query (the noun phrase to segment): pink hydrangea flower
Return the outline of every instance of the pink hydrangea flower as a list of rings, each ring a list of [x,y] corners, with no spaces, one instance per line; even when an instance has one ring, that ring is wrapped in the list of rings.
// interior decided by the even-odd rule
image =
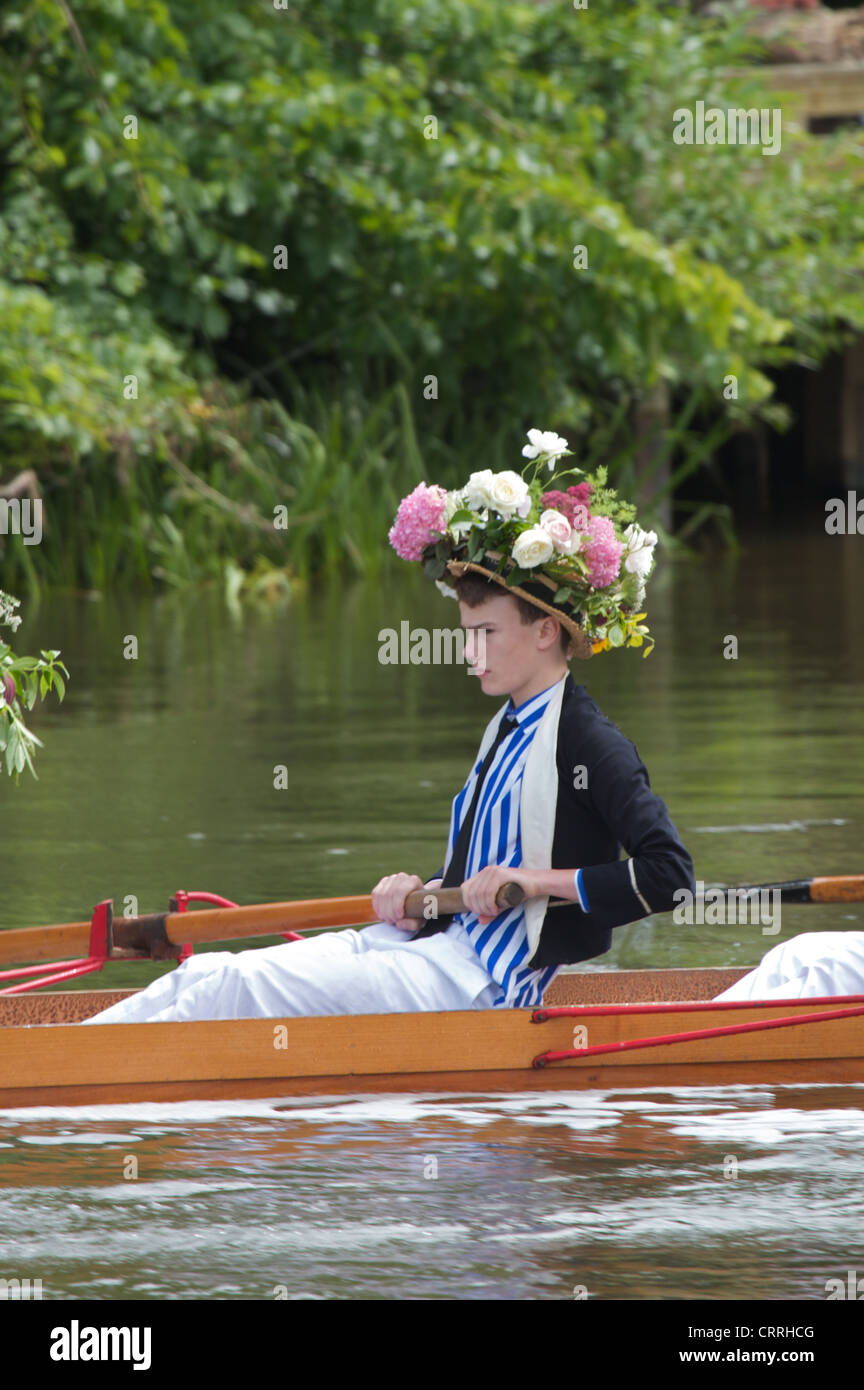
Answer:
[[[437,485],[428,486],[423,481],[400,502],[395,521],[388,534],[389,542],[402,560],[419,561],[425,548],[436,539],[435,533],[443,533],[446,525],[446,490]]]
[[[581,552],[588,565],[588,578],[592,586],[598,589],[607,587],[618,577],[622,552],[625,548],[624,544],[616,539],[612,522],[608,517],[591,517],[587,528],[591,539],[584,543]]]
[[[541,502],[543,507],[561,511],[576,530],[583,529],[593,485],[587,482],[568,487],[566,492],[552,490],[542,495]]]

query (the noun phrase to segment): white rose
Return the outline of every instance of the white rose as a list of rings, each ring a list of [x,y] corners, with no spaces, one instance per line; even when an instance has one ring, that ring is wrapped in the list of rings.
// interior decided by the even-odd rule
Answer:
[[[569,550],[572,534],[572,528],[568,519],[563,513],[553,507],[542,512],[539,521],[539,526],[546,530],[559,551],[566,554],[573,553]]]
[[[554,547],[551,537],[546,529],[538,525],[523,532],[517,537],[512,550],[513,561],[521,568],[531,568],[546,563],[554,553]]]
[[[631,523],[623,533],[627,547],[623,561],[625,570],[638,576],[642,581],[647,577],[654,560],[654,548],[657,542],[657,535],[654,531],[645,532],[637,523]]]
[[[582,539],[578,531],[574,529],[566,546],[561,548],[561,553],[571,556],[579,552],[582,544]]]
[[[568,450],[568,440],[558,436],[554,431],[541,431],[537,429],[531,429],[526,432],[530,443],[522,448],[522,456],[532,459],[544,454],[549,461],[549,468],[553,466],[555,458],[560,456]]]
[[[511,471],[504,471],[491,475],[487,504],[499,513],[503,518],[508,518],[525,506],[526,500],[530,503],[529,487],[519,475]]]
[[[630,573],[635,573],[643,580],[647,578],[653,563],[653,551],[646,549],[640,549],[629,554],[625,561],[625,569]]]
[[[491,470],[487,469],[470,474],[468,482],[462,490],[465,506],[474,511],[492,505],[491,498],[491,488],[494,475]]]
[[[653,548],[657,543],[657,534],[653,531],[644,531],[639,524],[634,522],[629,524],[623,533],[628,549],[638,549],[646,546]]]

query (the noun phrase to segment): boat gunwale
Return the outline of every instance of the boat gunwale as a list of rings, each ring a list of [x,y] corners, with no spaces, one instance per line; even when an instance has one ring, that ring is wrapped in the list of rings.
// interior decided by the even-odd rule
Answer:
[[[794,1000],[728,1001],[642,998],[628,1002],[549,1003],[533,1008],[111,1024],[81,1031],[76,1020],[0,1024],[0,1076],[16,1078],[14,1085],[0,1085],[0,1106],[114,1104],[129,1100],[357,1093],[363,1092],[525,1090],[749,1084],[855,1084],[864,1081],[864,1035],[861,1018],[833,1019],[717,1039],[656,1044],[647,1051],[627,1049],[601,1056],[567,1057],[537,1070],[531,1063],[540,1053],[573,1049],[576,1028],[587,1027],[589,1045],[703,1027],[714,1003],[723,1022],[751,1021],[833,1011],[862,996],[824,996]],[[649,993],[660,983],[678,984],[695,975],[715,980],[731,972],[719,971],[573,972],[563,978],[579,986],[604,974],[618,988],[623,977],[640,976]],[[62,1007],[64,999],[99,1007],[137,990],[30,993],[27,1005]],[[542,1023],[533,1016],[549,1009],[552,1015]]]

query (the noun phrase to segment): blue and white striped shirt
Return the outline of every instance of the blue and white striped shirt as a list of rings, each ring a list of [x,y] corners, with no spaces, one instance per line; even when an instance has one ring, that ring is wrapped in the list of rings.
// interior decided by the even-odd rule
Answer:
[[[525,762],[539,722],[555,688],[554,684],[514,709],[510,702],[505,713],[519,725],[501,742],[484,781],[474,822],[465,873],[466,879],[491,864],[517,868],[522,865],[520,813],[520,791]],[[535,1007],[541,1003],[543,994],[559,968],[530,969],[526,963],[530,953],[522,905],[505,911],[483,926],[474,913],[464,912],[454,917],[453,928],[460,924],[484,968],[501,987],[492,1007]],[[447,854],[448,863],[463,818],[470,806],[483,758],[478,758],[465,785],[453,800]],[[587,910],[583,894],[579,900]]]

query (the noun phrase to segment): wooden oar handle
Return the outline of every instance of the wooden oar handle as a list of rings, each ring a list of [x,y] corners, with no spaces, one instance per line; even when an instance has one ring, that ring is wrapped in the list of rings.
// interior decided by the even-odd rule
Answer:
[[[431,915],[427,910],[430,903],[430,898],[434,900],[436,915],[450,915],[466,911],[460,887],[440,888],[425,888],[408,893],[405,900],[404,913],[406,917],[420,919]],[[496,904],[501,909],[518,906],[524,899],[524,889],[516,882],[507,882],[500,887],[496,895]]]

